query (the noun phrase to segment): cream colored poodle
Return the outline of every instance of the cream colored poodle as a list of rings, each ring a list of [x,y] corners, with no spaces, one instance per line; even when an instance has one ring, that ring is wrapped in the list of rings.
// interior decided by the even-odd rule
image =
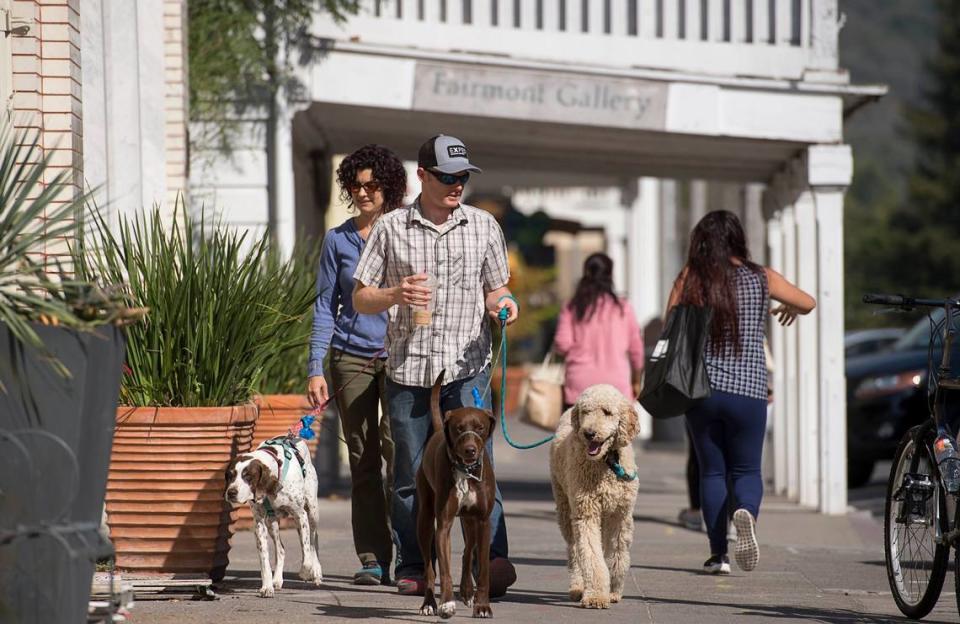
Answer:
[[[635,459],[631,443],[639,429],[638,415],[633,403],[612,386],[603,384],[589,387],[582,393],[574,406],[563,414],[551,450],[551,478],[560,529],[567,544],[571,600],[579,600],[585,608],[607,608],[622,598],[624,579],[630,565],[630,551],[633,535],[633,509],[638,489]]]

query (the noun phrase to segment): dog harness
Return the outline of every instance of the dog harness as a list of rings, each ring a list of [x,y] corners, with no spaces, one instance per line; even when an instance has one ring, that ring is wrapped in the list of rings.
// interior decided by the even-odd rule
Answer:
[[[262,442],[258,449],[266,452],[273,456],[277,463],[279,479],[282,483],[291,460],[295,457],[300,465],[302,474],[305,478],[306,474],[305,461],[297,449],[293,438],[289,436],[279,436]],[[268,516],[273,518],[276,514],[267,497],[265,496],[262,504]],[[282,460],[280,453],[282,449],[283,456],[287,461]]]

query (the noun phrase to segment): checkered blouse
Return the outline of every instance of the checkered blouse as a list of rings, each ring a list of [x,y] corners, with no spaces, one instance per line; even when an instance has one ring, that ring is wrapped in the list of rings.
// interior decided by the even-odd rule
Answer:
[[[405,304],[390,308],[386,340],[388,374],[393,381],[403,385],[429,387],[442,370],[446,370],[444,384],[476,375],[491,361],[491,336],[485,304],[485,294],[506,285],[510,277],[504,236],[497,222],[489,213],[462,203],[444,224],[438,226],[423,218],[418,199],[413,204],[386,214],[378,220],[371,231],[354,275],[355,280],[369,286],[396,287],[407,276],[428,272],[438,280],[432,325],[415,326],[411,307]]]
[[[766,273],[762,270],[756,273],[744,266],[738,266],[736,270],[737,309],[739,324],[741,351],[737,356],[733,344],[728,342],[720,356],[713,355],[709,339],[705,359],[712,389],[721,391],[766,400],[768,387],[766,361],[763,344],[769,304],[769,297]]]

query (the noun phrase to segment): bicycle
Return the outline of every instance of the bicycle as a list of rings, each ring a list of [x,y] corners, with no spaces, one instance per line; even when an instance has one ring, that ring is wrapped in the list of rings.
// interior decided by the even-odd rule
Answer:
[[[960,508],[957,504],[960,493],[956,477],[960,460],[945,459],[942,467],[950,472],[945,479],[937,462],[934,443],[943,443],[941,436],[946,435],[956,450],[957,441],[945,417],[947,390],[960,390],[960,377],[951,377],[951,352],[956,330],[954,319],[960,319],[960,299],[924,299],[893,295],[868,294],[863,297],[863,303],[883,305],[902,310],[921,308],[944,308],[943,320],[931,320],[931,334],[928,354],[927,389],[930,418],[905,433],[895,453],[886,492],[884,527],[884,549],[887,574],[894,600],[902,613],[910,618],[921,619],[937,604],[945,579],[951,545],[955,550],[955,564],[960,571]],[[938,365],[934,360],[937,340],[942,340],[943,351]],[[955,592],[960,609],[960,573],[955,578]]]

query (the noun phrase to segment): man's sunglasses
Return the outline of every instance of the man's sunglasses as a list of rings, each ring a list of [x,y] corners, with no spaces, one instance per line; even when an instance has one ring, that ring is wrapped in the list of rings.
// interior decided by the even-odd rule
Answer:
[[[426,170],[444,185],[453,185],[458,184],[465,185],[468,181],[470,177],[470,173],[468,172],[458,175],[439,172],[428,169]]]
[[[365,183],[352,182],[348,187],[349,191],[354,194],[358,193],[362,187],[366,191],[367,195],[373,195],[382,188],[378,181],[372,180]]]

